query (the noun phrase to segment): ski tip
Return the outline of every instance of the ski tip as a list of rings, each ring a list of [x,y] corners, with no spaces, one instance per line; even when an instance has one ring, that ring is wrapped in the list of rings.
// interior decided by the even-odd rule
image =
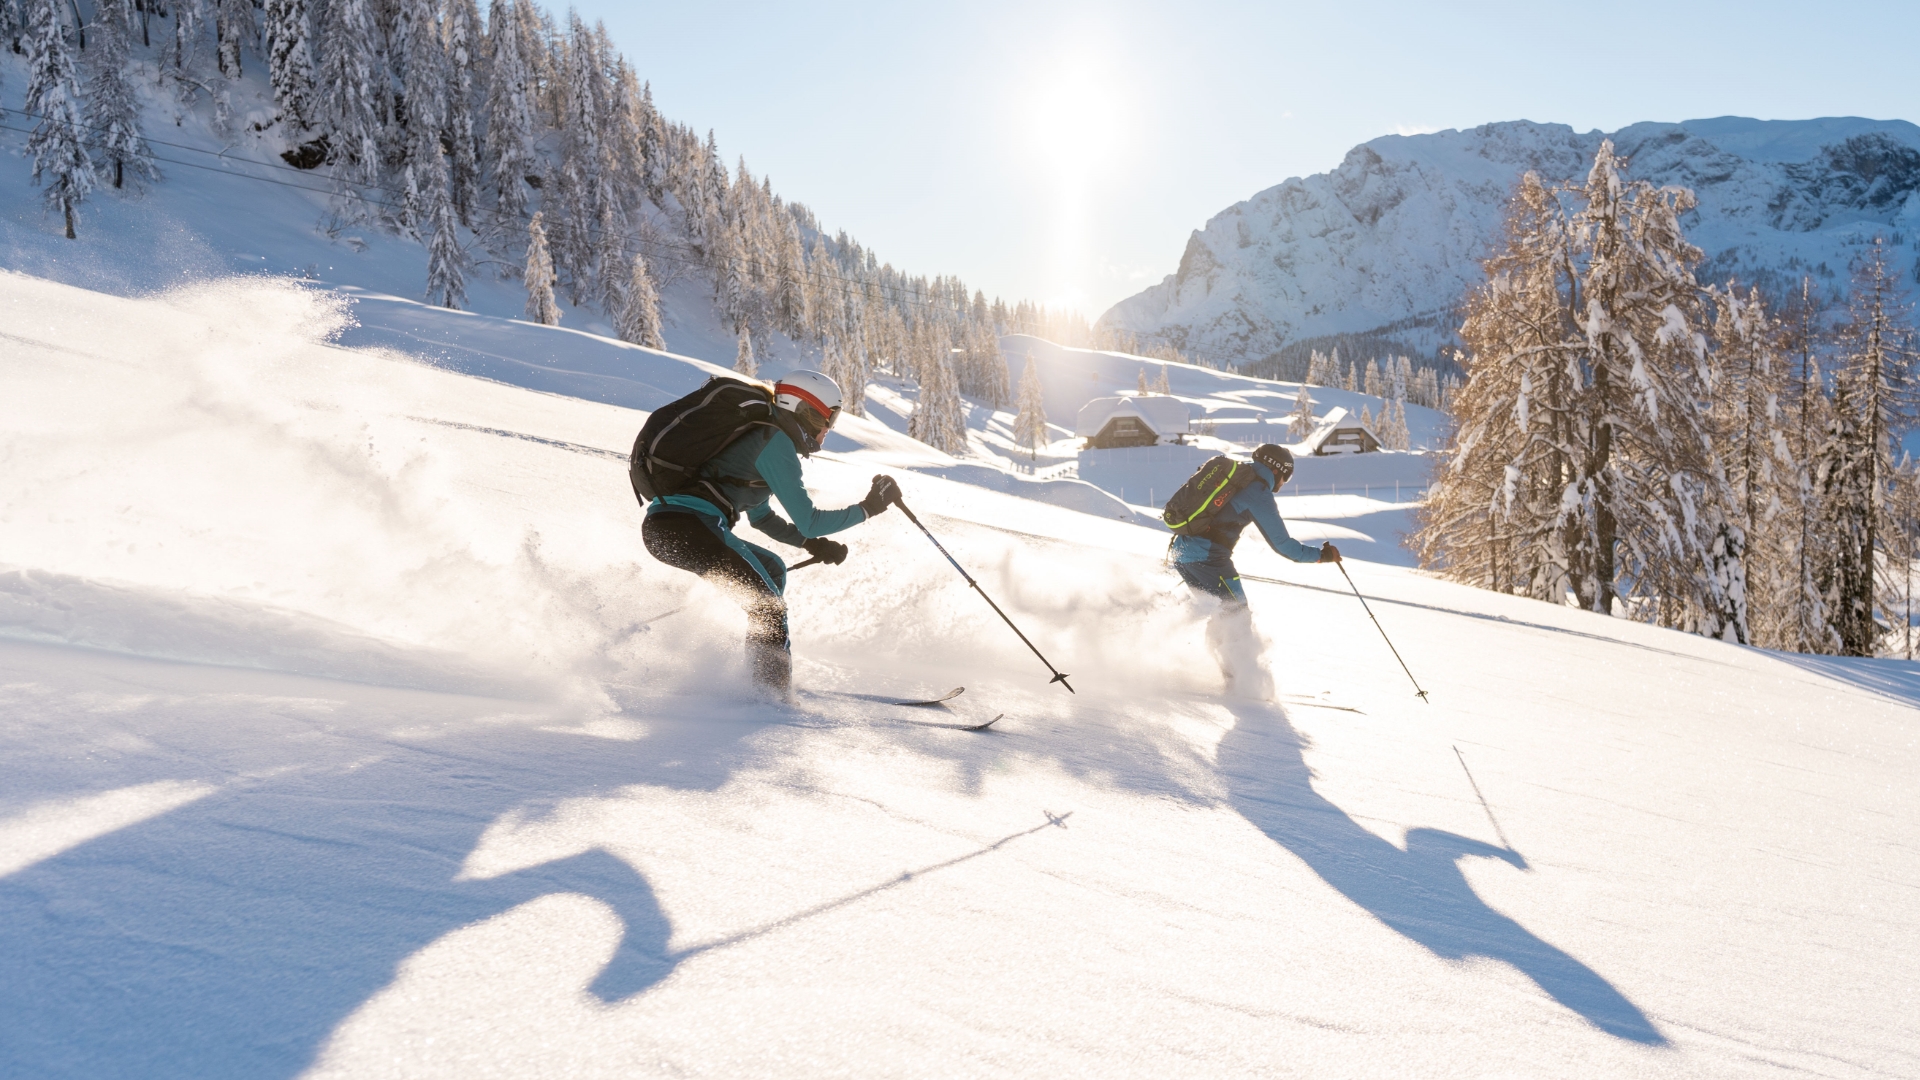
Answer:
[[[991,727],[1001,719],[1004,718],[1004,712],[983,723],[966,727],[965,730],[972,731],[983,731]]]

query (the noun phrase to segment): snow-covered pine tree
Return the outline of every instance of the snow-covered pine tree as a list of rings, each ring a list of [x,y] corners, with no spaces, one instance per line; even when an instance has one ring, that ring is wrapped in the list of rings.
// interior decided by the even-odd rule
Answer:
[[[369,0],[327,0],[322,24],[319,73],[315,81],[317,121],[326,133],[343,215],[351,218],[365,216],[364,205],[351,197],[352,185],[377,186],[381,183],[384,83],[376,84],[376,34]]]
[[[26,49],[30,75],[23,109],[39,119],[27,141],[27,151],[33,158],[32,179],[45,184],[47,207],[63,214],[66,238],[75,239],[76,208],[95,185],[95,168],[82,135],[82,103],[76,75],[65,11],[58,0],[31,0],[27,9]]]
[[[1315,427],[1314,402],[1308,391],[1307,385],[1303,383],[1296,395],[1294,408],[1290,416],[1288,431],[1290,437],[1296,441],[1304,439],[1311,434]]]
[[[1140,368],[1137,372],[1137,384],[1136,391],[1137,395],[1143,397],[1152,394],[1148,381],[1145,368]]]
[[[750,330],[746,326],[741,326],[738,333],[736,359],[733,370],[749,377],[757,376],[758,366],[752,343]]]
[[[1780,352],[1780,331],[1755,287],[1742,296],[1731,284],[1724,289],[1708,289],[1716,310],[1713,332],[1714,391],[1710,416],[1718,457],[1733,501],[1727,515],[1745,538],[1749,633],[1754,644],[1775,649],[1796,641],[1797,516],[1789,510],[1800,498],[1799,474],[1786,435],[1780,399],[1786,387],[1787,364]]]
[[[457,218],[452,205],[449,170],[443,155],[436,146],[421,164],[426,175],[426,227],[428,231],[428,268],[427,299],[431,303],[439,296],[438,302],[449,308],[458,309],[465,305],[464,272],[465,254],[460,244],[457,227]]]
[[[1576,414],[1577,466],[1566,496],[1570,568],[1575,594],[1586,609],[1607,614],[1623,584],[1630,592],[1629,613],[1648,621],[1746,638],[1744,599],[1722,594],[1719,583],[1728,573],[1710,565],[1708,550],[1718,523],[1710,511],[1728,504],[1701,406],[1711,395],[1699,291],[1690,269],[1702,256],[1682,235],[1678,216],[1695,205],[1691,192],[1625,179],[1611,142],[1604,140],[1580,195],[1586,203],[1573,224],[1582,259],[1575,320],[1585,337],[1587,369]],[[1738,559],[1738,552],[1721,552],[1719,559]]]
[[[1345,373],[1343,389],[1349,392],[1358,392],[1358,379],[1354,363],[1348,363]]]
[[[967,449],[965,405],[961,397],[950,353],[943,348],[927,357],[921,382],[919,399],[914,412],[909,419],[909,435],[946,453],[957,456],[964,454]]]
[[[1576,473],[1574,415],[1586,348],[1573,318],[1572,233],[1556,196],[1533,171],[1524,174],[1507,208],[1504,245],[1484,263],[1488,281],[1468,297],[1461,334],[1468,348],[1459,359],[1468,379],[1453,400],[1454,428],[1420,515],[1414,542],[1422,563],[1457,581],[1556,603],[1565,601],[1570,584],[1563,500]]]
[[[532,132],[531,75],[514,0],[493,0],[489,10],[487,33],[490,61],[486,109],[487,117],[483,163],[495,196],[496,219],[504,230],[527,212],[528,199],[525,177],[530,172]]]
[[[222,76],[230,80],[239,80],[242,75],[242,48],[257,43],[258,31],[254,21],[254,0],[215,0],[215,21],[218,68]]]
[[[127,169],[151,179],[157,175],[151,153],[139,127],[139,102],[127,78],[129,42],[133,16],[132,0],[98,0],[94,22],[95,36],[85,113],[102,169],[108,170],[114,188],[122,188]]]
[[[1875,621],[1890,597],[1881,556],[1890,553],[1889,539],[1898,531],[1887,504],[1895,466],[1896,434],[1913,418],[1915,351],[1910,313],[1887,261],[1884,238],[1877,236],[1855,265],[1846,321],[1839,330],[1839,358],[1828,444],[1817,457],[1831,556],[1825,591],[1843,655],[1874,656],[1882,627]]]
[[[526,261],[523,277],[528,296],[524,315],[530,320],[543,325],[557,325],[560,320],[560,313],[553,294],[555,274],[543,224],[543,213],[535,212],[529,223]]]
[[[316,119],[314,103],[314,68],[311,44],[312,31],[307,0],[266,0],[264,14],[267,59],[269,79],[280,117],[288,122],[290,129],[305,129]],[[289,143],[298,142],[298,138],[289,133]]]
[[[625,298],[626,303],[617,316],[616,329],[621,339],[651,349],[664,350],[666,346],[663,339],[657,294],[643,255],[637,254],[633,257],[629,282]]]
[[[400,63],[403,108],[399,119],[404,134],[398,141],[401,150],[403,199],[398,216],[399,229],[406,235],[429,235],[433,229],[431,201],[435,198],[427,173],[435,169],[445,170],[444,162],[429,165],[429,159],[443,158],[441,132],[445,119],[447,78],[437,0],[399,0],[396,17],[397,52]]]
[[[1361,426],[1379,435],[1378,426],[1374,417],[1371,412],[1370,406],[1363,404],[1359,418]]]
[[[1154,385],[1154,394],[1164,396],[1171,396],[1172,392],[1166,365],[1163,364],[1160,368],[1157,380]]]
[[[797,222],[791,214],[782,212],[781,235],[775,267],[775,294],[773,308],[778,324],[791,337],[797,339],[803,335],[811,318],[805,281],[806,267],[805,253]]]
[[[1037,460],[1037,450],[1049,444],[1043,385],[1040,377],[1038,360],[1030,352],[1026,359],[1019,390],[1019,406],[1013,429],[1015,445],[1029,449],[1031,459]]]
[[[1363,378],[1363,391],[1370,396],[1383,397],[1387,395],[1382,383],[1381,371],[1376,357],[1368,361]]]
[[[1838,653],[1842,645],[1829,613],[1824,584],[1829,547],[1820,535],[1826,519],[1821,506],[1822,488],[1815,476],[1815,458],[1832,421],[1832,405],[1818,358],[1827,345],[1824,294],[1814,287],[1811,277],[1804,277],[1790,299],[1780,323],[1781,348],[1791,366],[1786,379],[1784,397],[1787,415],[1783,428],[1794,469],[1789,510],[1790,520],[1782,530],[1791,544],[1792,590],[1771,600],[1787,616],[1776,623],[1781,636],[1776,647],[1792,651],[1829,655]]]
[[[481,35],[479,14],[475,0],[448,0],[444,24],[446,69],[448,78],[445,100],[444,132],[451,148],[449,163],[451,200],[460,222],[470,227],[480,182],[479,156],[474,119],[475,95],[475,71]]]

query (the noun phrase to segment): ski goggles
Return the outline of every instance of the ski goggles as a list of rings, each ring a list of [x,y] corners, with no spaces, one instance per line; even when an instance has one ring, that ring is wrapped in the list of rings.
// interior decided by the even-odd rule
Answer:
[[[775,386],[775,395],[791,395],[806,405],[806,409],[796,409],[792,412],[796,419],[808,433],[818,439],[832,428],[841,412],[839,405],[829,408],[815,396],[803,388],[781,382]]]

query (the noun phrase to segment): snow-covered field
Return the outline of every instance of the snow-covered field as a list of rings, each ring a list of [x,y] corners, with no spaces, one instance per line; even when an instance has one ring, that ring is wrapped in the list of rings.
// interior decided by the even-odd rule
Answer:
[[[454,370],[457,348],[583,372],[608,344],[470,315],[463,344],[375,341],[385,317],[330,345],[341,316],[329,295],[256,279],[132,300],[0,273],[0,869],[0,1074],[25,1077],[1050,1076],[1879,1076],[1920,1074],[1920,828],[1916,828],[1920,666],[1786,657],[1450,585],[1380,562],[1349,567],[1434,703],[1422,705],[1337,571],[1249,554],[1252,598],[1281,694],[1277,704],[1224,698],[1202,641],[1204,614],[1159,562],[1164,535],[1110,516],[947,477],[883,423],[854,423],[808,473],[823,503],[852,501],[879,468],[898,469],[910,504],[1080,690],[1065,694],[899,513],[849,532],[850,561],[796,572],[792,592],[800,701],[778,710],[745,695],[737,608],[644,555],[622,457],[643,415],[625,402]],[[877,700],[967,685],[947,714],[891,709]],[[640,353],[666,394],[698,366]],[[1003,712],[989,734],[925,725],[980,719]]]

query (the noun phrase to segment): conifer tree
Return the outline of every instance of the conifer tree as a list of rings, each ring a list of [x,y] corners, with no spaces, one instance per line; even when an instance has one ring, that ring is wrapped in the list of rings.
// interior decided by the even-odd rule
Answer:
[[[1038,360],[1030,352],[1025,363],[1019,391],[1019,408],[1014,425],[1014,443],[1030,450],[1030,459],[1037,460],[1037,450],[1050,443],[1044,399],[1044,388],[1040,378]]]
[[[1827,340],[1824,324],[1825,300],[1808,277],[1803,277],[1780,323],[1780,347],[1790,366],[1785,385],[1787,414],[1783,429],[1793,467],[1789,523],[1779,531],[1791,550],[1789,561],[1793,585],[1774,599],[1783,609],[1774,623],[1781,635],[1773,646],[1792,651],[1829,655],[1838,653],[1842,645],[1829,613],[1825,587],[1826,554],[1831,553],[1822,536],[1825,519],[1821,504],[1822,488],[1815,475],[1815,458],[1833,417],[1819,358]]]
[[[1533,171],[1524,175],[1508,205],[1504,245],[1484,264],[1488,281],[1468,298],[1461,333],[1468,350],[1459,358],[1469,377],[1452,404],[1456,427],[1421,513],[1416,541],[1423,565],[1438,568],[1454,580],[1558,603],[1568,595],[1572,582],[1565,501],[1577,473],[1576,407],[1585,361],[1584,337],[1572,318],[1576,284],[1572,229],[1555,195]]]
[[[27,12],[27,59],[30,73],[23,111],[39,118],[28,140],[27,151],[33,158],[32,179],[45,183],[47,207],[63,214],[66,238],[75,239],[76,207],[94,187],[95,167],[82,136],[82,107],[65,14],[58,0],[31,0]]]
[[[1363,404],[1359,418],[1361,426],[1373,432],[1377,435],[1379,434],[1375,420],[1371,412],[1370,406]]]
[[[758,366],[754,352],[749,329],[743,325],[738,332],[738,338],[736,358],[733,370],[749,377],[757,376]]]
[[[560,313],[553,294],[555,279],[554,269],[543,224],[543,214],[536,211],[529,223],[526,261],[523,279],[528,295],[525,314],[529,320],[544,325],[557,325],[560,320]]]
[[[1380,368],[1377,359],[1369,359],[1364,373],[1363,382],[1363,388],[1365,393],[1371,396],[1384,397],[1385,393],[1382,383]]]
[[[314,69],[310,40],[312,32],[307,0],[266,0],[264,13],[266,45],[269,79],[280,115],[293,128],[307,128],[316,118],[314,107]]]
[[[385,97],[384,83],[375,84],[375,29],[368,0],[327,0],[321,38],[321,61],[316,83],[318,120],[327,130],[336,183],[345,188],[352,185],[374,186],[380,184],[382,159],[380,144]],[[355,207],[351,215],[363,213]]]
[[[490,174],[498,216],[504,227],[526,213],[528,201],[524,178],[531,164],[532,118],[532,78],[520,29],[521,21],[514,0],[493,0],[489,11],[487,31],[491,57],[487,102],[487,127],[484,146],[486,171]]]
[[[1835,375],[1833,408],[1825,445],[1816,453],[1817,476],[1823,494],[1824,538],[1829,552],[1824,578],[1830,616],[1844,656],[1870,656],[1876,653],[1880,628],[1875,618],[1889,600],[1881,563],[1897,531],[1887,504],[1895,466],[1896,433],[1913,415],[1913,369],[1916,358],[1909,315],[1886,259],[1884,238],[1877,237],[1855,266],[1846,323],[1840,328],[1840,367]]]
[[[478,149],[474,121],[474,75],[480,36],[480,19],[475,0],[448,0],[445,22],[445,57],[448,80],[445,93],[444,131],[451,149],[449,163],[451,200],[460,222],[470,227],[479,183]]]
[[[1290,416],[1288,432],[1291,438],[1297,441],[1308,437],[1315,427],[1314,403],[1309,393],[1307,385],[1303,382],[1296,396],[1294,409]],[[1320,355],[1316,352],[1313,357],[1320,359]]]
[[[428,269],[427,299],[432,303],[437,295],[444,306],[458,310],[464,303],[464,269],[465,255],[459,241],[456,216],[452,206],[449,172],[443,155],[437,146],[429,151],[423,163],[427,187]]]
[[[441,134],[446,121],[448,81],[438,0],[399,0],[397,19],[398,52],[402,70],[405,134],[401,144],[404,162],[413,167],[416,178],[427,184],[426,173],[433,167],[426,164],[428,158],[443,156]]]
[[[1137,381],[1136,392],[1138,396],[1144,397],[1150,395],[1151,391],[1148,382],[1146,372],[1144,368],[1140,368],[1137,372]]]
[[[86,115],[102,169],[109,169],[113,187],[122,188],[127,168],[150,179],[157,176],[150,150],[140,130],[138,100],[127,78],[127,61],[133,12],[130,0],[99,0],[94,20],[95,38],[92,59],[93,72],[89,82]]]
[[[253,12],[253,0],[215,0],[216,51],[218,68],[222,76],[230,80],[238,80],[242,75],[242,51],[244,46],[256,42],[257,34]]]
[[[1584,260],[1574,318],[1585,339],[1589,370],[1576,416],[1579,453],[1570,493],[1569,559],[1575,593],[1586,609],[1607,614],[1624,580],[1643,602],[1636,614],[1667,626],[1697,626],[1703,617],[1744,628],[1744,613],[1727,609],[1734,599],[1718,594],[1717,574],[1703,573],[1708,538],[1703,508],[1726,504],[1699,402],[1708,399],[1705,339],[1700,332],[1700,296],[1690,270],[1701,254],[1680,235],[1679,215],[1693,206],[1692,193],[1624,179],[1610,141],[1604,141],[1580,195],[1586,204],[1575,220]]]
[[[960,395],[950,353],[943,348],[928,355],[924,365],[920,396],[914,412],[909,419],[909,435],[946,453],[957,456],[964,454],[967,449],[964,403]]]
[[[1161,396],[1172,396],[1167,368],[1163,363],[1160,369],[1157,380],[1154,386],[1154,393]]]
[[[643,255],[636,254],[632,261],[629,283],[625,298],[625,305],[618,314],[616,328],[621,339],[650,349],[665,350],[657,295]]]

